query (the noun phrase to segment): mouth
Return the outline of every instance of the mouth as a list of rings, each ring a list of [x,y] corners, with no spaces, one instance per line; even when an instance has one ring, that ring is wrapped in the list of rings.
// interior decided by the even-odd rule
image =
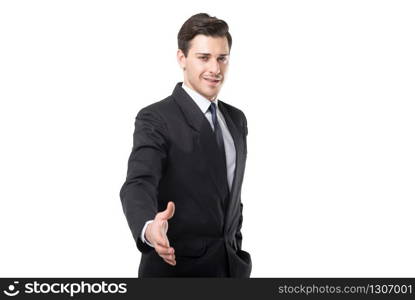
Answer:
[[[204,81],[205,81],[209,84],[207,85],[214,86],[218,86],[220,84],[221,80],[218,79],[204,78],[203,77]]]

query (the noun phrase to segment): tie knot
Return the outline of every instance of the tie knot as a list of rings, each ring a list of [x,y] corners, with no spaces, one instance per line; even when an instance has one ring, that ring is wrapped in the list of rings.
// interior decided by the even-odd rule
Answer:
[[[213,101],[210,105],[209,109],[212,114],[212,115],[216,115],[216,108],[217,110],[216,105]]]

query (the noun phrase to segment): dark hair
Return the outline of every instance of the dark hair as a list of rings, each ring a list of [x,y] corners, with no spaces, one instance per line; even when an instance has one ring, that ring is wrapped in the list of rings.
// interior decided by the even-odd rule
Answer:
[[[182,50],[185,56],[187,57],[190,46],[190,42],[196,35],[200,34],[208,36],[217,37],[226,37],[228,42],[229,50],[231,49],[232,42],[232,38],[229,32],[229,28],[226,22],[215,17],[212,17],[205,13],[199,13],[191,17],[184,23],[179,31],[178,36],[178,48]]]

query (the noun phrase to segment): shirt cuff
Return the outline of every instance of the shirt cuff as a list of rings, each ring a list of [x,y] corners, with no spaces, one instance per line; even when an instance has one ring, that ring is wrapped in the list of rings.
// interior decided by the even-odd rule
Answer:
[[[141,234],[141,240],[144,244],[145,243],[154,248],[154,244],[153,246],[145,237],[145,232],[148,225],[149,224],[153,222],[153,220],[148,220],[150,221],[147,221],[143,227]]]

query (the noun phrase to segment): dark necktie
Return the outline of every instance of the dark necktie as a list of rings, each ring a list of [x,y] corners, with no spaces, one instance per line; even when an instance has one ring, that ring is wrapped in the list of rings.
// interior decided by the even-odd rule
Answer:
[[[212,102],[209,108],[210,111],[212,115],[212,119],[214,127],[214,131],[216,139],[217,144],[222,157],[223,162],[226,170],[226,157],[224,145],[224,142],[221,128],[218,121],[217,114],[217,110],[216,103]]]

